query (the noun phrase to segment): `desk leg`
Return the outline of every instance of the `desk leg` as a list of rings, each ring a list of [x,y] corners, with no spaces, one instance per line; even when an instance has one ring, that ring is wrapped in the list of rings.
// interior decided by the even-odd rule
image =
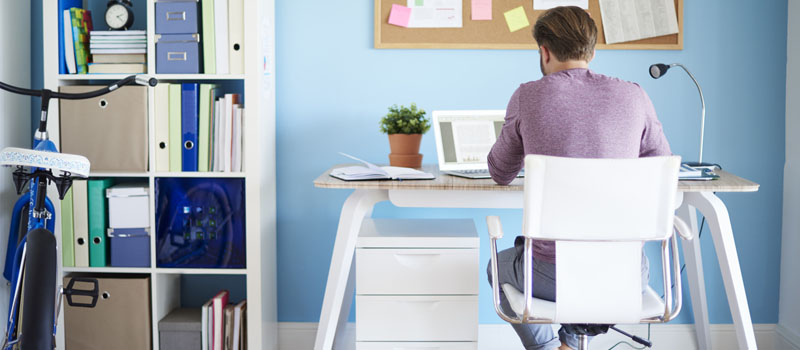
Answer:
[[[696,208],[684,202],[677,211],[677,215],[682,219],[689,224],[695,238],[690,241],[682,241],[682,245],[684,252],[684,257],[687,268],[687,278],[689,285],[697,339],[698,349],[703,350],[711,350],[710,324],[709,320],[707,298],[705,286],[700,241],[697,236],[699,231],[697,220]]]
[[[347,318],[339,315],[348,313],[353,293],[352,266],[356,243],[360,227],[364,218],[370,216],[374,205],[379,202],[388,200],[388,192],[384,190],[356,190],[346,199],[341,212],[323,302],[319,325],[316,336],[314,350],[331,350],[337,333],[341,333],[346,325]],[[342,309],[346,304],[347,310]]]
[[[696,193],[686,193],[684,199],[687,204],[696,207],[705,217],[712,235],[730,308],[736,331],[738,343],[741,349],[757,349],[752,322],[749,311],[745,290],[728,211],[721,199],[712,193],[708,192],[698,192]]]

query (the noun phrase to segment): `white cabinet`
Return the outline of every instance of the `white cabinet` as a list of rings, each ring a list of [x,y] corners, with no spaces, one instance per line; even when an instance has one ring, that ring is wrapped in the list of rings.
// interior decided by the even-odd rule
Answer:
[[[358,350],[409,349],[435,349],[448,350],[477,348],[479,271],[479,240],[472,220],[450,219],[368,219],[362,224],[356,250],[356,338]]]

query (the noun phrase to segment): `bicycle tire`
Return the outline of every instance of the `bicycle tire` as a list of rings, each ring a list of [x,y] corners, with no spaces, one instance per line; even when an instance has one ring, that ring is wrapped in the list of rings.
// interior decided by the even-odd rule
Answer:
[[[39,228],[28,233],[25,263],[23,274],[23,297],[20,303],[22,314],[20,329],[19,344],[21,350],[50,350],[54,348],[53,340],[56,282],[56,240],[53,233],[43,228]]]

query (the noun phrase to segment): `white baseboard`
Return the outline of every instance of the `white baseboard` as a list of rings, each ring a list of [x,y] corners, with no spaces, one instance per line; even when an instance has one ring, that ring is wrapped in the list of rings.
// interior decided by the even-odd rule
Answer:
[[[688,350],[697,349],[694,326],[690,324],[654,324],[651,330],[651,339],[654,350]],[[278,325],[279,345],[279,350],[313,350],[317,323],[291,323],[285,322]],[[479,350],[521,350],[522,346],[510,325],[502,324],[485,324],[479,326]],[[800,350],[797,334],[792,333],[785,329],[776,332],[777,324],[754,324],[756,340],[759,350]],[[711,337],[714,350],[737,349],[735,330],[733,324],[711,324]],[[628,339],[612,331],[608,334],[596,337],[591,344],[592,349],[604,350],[610,348],[619,341]],[[346,330],[345,337],[334,346],[334,350],[354,350],[355,328],[354,324],[348,323]],[[647,325],[627,325],[619,328],[644,338],[647,336]],[[795,348],[787,348],[781,345],[783,340]],[[628,350],[632,348],[621,345],[614,349]]]
[[[778,324],[776,328],[776,341],[775,350],[800,350],[800,333],[795,332],[787,328],[782,325]]]

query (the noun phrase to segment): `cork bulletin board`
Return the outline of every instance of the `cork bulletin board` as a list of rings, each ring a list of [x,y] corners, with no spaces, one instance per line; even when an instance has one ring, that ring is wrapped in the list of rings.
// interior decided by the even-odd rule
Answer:
[[[407,28],[388,24],[388,18],[393,4],[406,5],[406,0],[375,0],[374,47],[380,49],[529,49],[534,50],[538,49],[531,32],[533,24],[544,11],[533,10],[531,0],[494,0],[492,8],[492,20],[482,21],[471,21],[471,0],[465,0],[462,8],[463,28]],[[609,45],[605,43],[602,19],[598,0],[589,0],[589,13],[598,26],[598,49],[643,50],[683,50],[683,0],[675,0],[678,23],[678,33],[674,34]],[[505,20],[504,13],[519,6],[524,6],[530,26],[514,32],[510,32]]]

